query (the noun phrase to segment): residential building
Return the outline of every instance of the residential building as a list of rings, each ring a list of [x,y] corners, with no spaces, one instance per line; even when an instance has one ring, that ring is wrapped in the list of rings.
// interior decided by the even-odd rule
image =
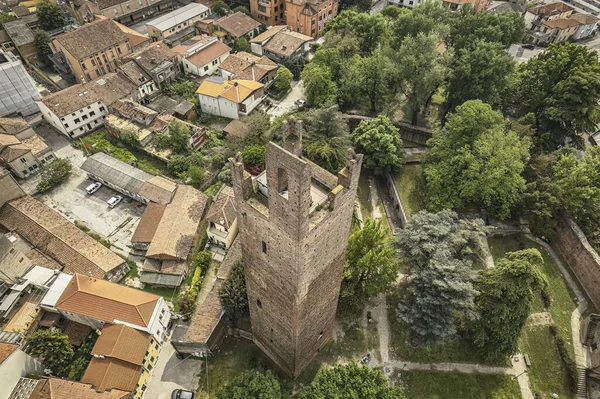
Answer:
[[[570,16],[566,18],[555,19],[544,21],[541,26],[537,27],[531,32],[529,34],[529,42],[538,45],[546,45],[554,43],[564,42],[571,39],[580,27],[581,23]]]
[[[404,7],[412,9],[419,6],[424,3],[425,3],[426,0],[389,0],[389,3],[400,7]]]
[[[520,3],[513,2],[507,1],[492,1],[490,5],[488,6],[487,11],[492,12],[500,13],[509,12],[514,12],[523,13],[525,10],[525,5]]]
[[[41,62],[38,58],[37,51],[34,40],[34,32],[38,25],[38,18],[37,14],[31,14],[11,21],[2,23],[2,25],[7,35],[10,39],[14,47],[26,63],[37,65],[41,64]]]
[[[91,351],[92,358],[81,381],[90,384],[99,392],[103,392],[117,389],[131,392],[131,399],[140,399],[146,390],[151,371],[157,360],[161,345],[150,335],[122,324],[108,324],[103,327],[100,335]]]
[[[139,88],[121,74],[117,73],[112,73],[93,81],[83,84],[78,84],[44,97],[38,103],[44,119],[60,132],[71,138],[76,138],[86,133],[102,127],[105,116],[109,114],[108,107],[118,100],[124,98],[134,98]]]
[[[125,130],[133,132],[137,135],[137,139],[142,147],[147,147],[152,141],[156,133],[168,133],[171,122],[176,121],[186,126],[190,132],[190,139],[188,143],[192,149],[197,150],[201,148],[207,141],[207,128],[194,125],[182,120],[177,120],[174,116],[167,114],[160,114],[156,111],[152,109],[136,103],[130,100],[119,100],[111,107],[112,113],[107,116],[104,122],[106,128],[109,132],[117,137]],[[179,113],[175,110],[182,108],[185,104],[177,104],[174,110],[175,115]],[[180,115],[182,118],[187,113],[182,109],[184,115]],[[146,149],[151,152],[151,147]]]
[[[250,80],[262,83],[268,88],[274,81],[277,75],[278,65],[265,56],[259,57],[246,52],[239,52],[229,56],[220,67],[221,75],[224,78],[231,79]]]
[[[17,176],[21,178],[25,178],[39,171],[46,163],[50,162],[55,158],[52,150],[41,137],[36,134],[22,118],[0,118],[0,165],[8,168]]]
[[[524,18],[527,30],[533,31],[543,25],[544,22],[557,19],[563,19],[573,14],[574,8],[562,2],[551,2],[553,3],[543,4],[527,9],[524,15]]]
[[[154,176],[107,154],[99,152],[86,158],[80,168],[87,173],[90,179],[96,180],[109,187],[139,202],[146,204],[152,201],[158,203],[165,204],[170,203],[176,189],[176,183],[161,176]]]
[[[227,59],[231,52],[231,48],[213,36],[201,35],[197,35],[173,48],[173,52],[177,54],[177,58],[182,68],[184,74],[193,74],[197,76],[213,75],[219,68],[222,63]]]
[[[237,119],[250,113],[264,98],[264,84],[248,80],[232,80],[214,77],[209,77],[203,81],[197,90],[200,105],[203,112],[233,119]]]
[[[236,205],[240,218],[240,236],[253,339],[256,345],[288,375],[297,377],[332,336],[355,200],[363,156],[349,150],[345,167],[335,176],[302,157],[302,123],[291,117],[282,126],[282,146],[268,143],[265,159],[266,168],[264,188],[255,190],[252,177],[245,171],[240,153],[230,160]],[[256,197],[263,196],[263,201]]]
[[[300,33],[287,30],[282,30],[276,34],[262,46],[262,52],[265,56],[278,63],[282,64],[289,58],[295,56],[306,56],[310,49],[309,43],[313,39],[309,36],[307,36]]]
[[[194,32],[194,24],[198,21],[206,17],[210,14],[209,8],[199,3],[193,2],[146,23],[147,35],[154,41],[162,41],[168,38],[178,37],[182,37]]]
[[[76,10],[82,19],[88,22],[94,20],[95,16],[100,15],[108,19],[112,19],[122,24],[132,24],[144,19],[146,19],[157,13],[172,9],[176,3],[172,0],[137,0],[133,1],[129,0],[94,0],[92,1],[84,1]]]
[[[442,3],[452,11],[457,11],[461,9],[465,4],[470,4],[472,8],[475,12],[485,11],[492,4],[492,0],[443,0]]]
[[[167,303],[162,297],[139,290],[80,274],[75,274],[56,303],[56,310],[68,319],[91,327],[100,331],[107,324],[123,324],[140,331],[150,334],[158,343],[162,344],[166,336],[166,332],[171,316]]]
[[[133,61],[149,76],[150,76],[160,91],[164,89],[166,85],[170,84],[179,74],[180,71],[177,62],[176,55],[168,46],[161,42],[156,42],[135,52],[124,59],[122,63]]]
[[[132,50],[127,35],[119,28],[115,22],[109,19],[101,19],[80,27],[74,31],[62,34],[53,38],[50,45],[53,54],[50,58],[59,73],[67,80],[79,83],[85,83],[107,74],[115,71],[118,65],[118,60],[126,55],[131,54]]]
[[[214,34],[226,43],[231,43],[236,39],[244,37],[249,40],[259,34],[261,24],[250,17],[241,12],[238,12],[221,17],[214,22],[216,30]]]
[[[8,399],[13,389],[18,382],[20,378],[28,374],[42,374],[43,370],[43,364],[32,357],[19,348],[20,345],[0,342],[0,374],[1,378],[0,389],[0,399]]]
[[[6,169],[0,166],[0,208],[6,203],[17,198],[25,196],[25,192],[23,190],[15,180],[11,173]]]
[[[205,194],[188,185],[179,184],[171,202],[165,206],[161,214],[152,210],[148,215],[144,213],[142,219],[146,219],[160,217],[160,221],[152,220],[148,222],[144,220],[143,228],[148,225],[157,226],[154,232],[147,231],[143,234],[148,237],[152,236],[145,255],[146,259],[143,264],[140,273],[140,281],[150,285],[171,286],[179,286],[187,274],[189,259],[198,236],[198,229],[203,216],[208,199]],[[139,237],[134,234],[132,241],[133,246],[141,244],[135,241]]]
[[[117,26],[126,36],[129,40],[130,47],[133,52],[137,51],[144,47],[149,45],[152,41],[149,37],[130,28],[126,26],[119,23],[115,22]]]
[[[154,81],[151,76],[146,73],[135,61],[129,61],[122,64],[118,67],[118,71],[134,85],[138,86],[137,95],[133,96],[133,97],[138,99],[141,103],[147,103],[161,92],[158,86]]]
[[[15,389],[15,399],[85,399],[130,399],[130,392],[116,390],[112,390],[98,393],[91,385],[52,377],[50,378],[37,380],[21,379],[21,383],[25,388],[25,392]],[[32,392],[28,397],[27,392]],[[16,396],[18,394],[21,396]]]
[[[253,53],[260,56],[263,55],[262,47],[276,34],[283,30],[290,30],[289,26],[283,24],[281,25],[268,26],[266,30],[250,40],[252,54]]]
[[[293,31],[315,38],[323,34],[326,22],[338,14],[339,1],[335,0],[285,0],[286,24],[290,26]],[[419,3],[423,0],[414,0]],[[413,0],[407,0],[412,4]]]
[[[232,187],[224,186],[216,196],[214,201],[209,210],[206,218],[208,222],[207,231],[208,240],[209,244],[214,245],[223,249],[229,249],[238,233],[237,211],[235,205],[234,193]]]
[[[578,13],[571,15],[571,19],[572,19],[580,23],[575,33],[572,37],[573,40],[579,40],[587,38],[593,35],[597,31],[598,27],[599,18],[593,15],[589,14]]]
[[[31,196],[24,196],[6,203],[0,210],[0,225],[4,226],[7,230],[16,232],[43,253],[59,262],[63,266],[64,273],[80,273],[110,280],[119,280],[128,270],[128,266],[123,259],[78,228],[56,211]]]
[[[0,237],[0,280],[8,285],[12,285],[17,283],[19,278],[21,278],[33,264],[30,260],[7,235],[2,234]]]
[[[36,87],[35,83],[17,56],[11,53],[0,50],[0,117],[15,113],[25,116],[32,115],[40,110],[36,101],[42,97]]]
[[[285,0],[250,0],[250,10],[252,17],[267,26],[272,26],[284,23],[285,19]]]

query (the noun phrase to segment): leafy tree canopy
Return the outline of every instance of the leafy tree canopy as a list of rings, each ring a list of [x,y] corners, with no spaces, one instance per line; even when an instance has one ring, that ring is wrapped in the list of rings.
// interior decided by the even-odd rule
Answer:
[[[36,189],[39,193],[47,192],[68,179],[71,173],[72,167],[71,163],[67,160],[63,159],[55,159],[49,164],[43,167],[40,174],[40,179]]]
[[[276,78],[274,82],[274,85],[276,89],[282,92],[288,90],[293,79],[293,74],[288,68],[284,67],[280,67],[277,72]]]
[[[330,68],[318,65],[319,64],[311,63],[306,66],[302,72],[301,77],[304,82],[307,102],[310,105],[314,107],[319,107],[329,102],[333,102],[336,100],[337,92],[337,87],[332,78],[332,74]]]
[[[46,64],[50,64],[50,60],[49,57],[52,53],[49,45],[50,41],[48,34],[44,31],[40,29],[35,31],[34,38],[34,43],[37,53],[38,57],[40,61]]]
[[[329,399],[352,398],[395,399],[404,399],[405,397],[401,388],[390,386],[388,381],[380,369],[363,366],[359,366],[355,363],[350,363],[346,365],[337,365],[332,368],[321,368],[317,375],[310,385],[301,390],[298,397],[300,399]]]
[[[216,395],[217,399],[279,399],[283,398],[279,382],[275,375],[270,370],[264,374],[260,372],[247,370],[238,375],[233,381],[220,388]]]
[[[213,3],[212,8],[211,8],[213,12],[218,14],[219,16],[223,16],[227,14],[231,11],[229,7],[225,2],[221,0],[218,0]]]
[[[531,312],[534,299],[547,285],[547,280],[538,267],[543,263],[543,258],[537,249],[529,249],[520,251],[509,253],[492,268],[485,269],[477,280],[476,287],[480,293],[475,300],[475,308],[480,316],[477,320],[473,320],[468,324],[470,333],[483,356],[489,359],[502,359],[517,352],[519,339],[523,328]]]
[[[403,143],[398,128],[395,127],[387,117],[381,115],[376,118],[368,120],[361,121],[357,128],[351,133],[351,138],[357,152],[364,154],[364,166],[369,169],[380,168],[386,171],[396,171],[400,169],[404,163],[404,152]]]
[[[67,336],[57,329],[39,329],[29,336],[26,341],[25,348],[26,352],[41,359],[46,368],[51,369],[53,374],[59,376],[66,376],[68,374],[74,354],[73,348],[70,344]]]
[[[334,18],[327,23],[325,28],[325,32],[334,32],[342,35],[349,34],[354,34],[358,39],[358,44],[361,55],[368,55],[379,46],[384,39],[386,32],[386,22],[384,17],[380,14],[370,15],[366,13],[362,13],[352,10],[344,10]]]
[[[229,275],[227,279],[222,285],[219,290],[219,297],[226,314],[235,326],[236,321],[240,318],[248,315],[249,311],[247,293],[243,265],[241,259],[239,259],[233,264]]]
[[[247,38],[242,37],[235,40],[233,48],[234,52],[239,52],[241,51],[246,52],[250,52],[251,50],[251,46]]]
[[[433,138],[429,140],[430,151],[423,157],[427,206],[431,210],[440,210],[446,208],[461,210],[470,205],[477,205],[495,217],[503,219],[509,216],[512,207],[517,204],[525,187],[525,181],[521,175],[529,155],[529,138],[522,138],[508,129],[503,117],[499,112],[493,111],[489,105],[474,99],[456,108],[456,112],[450,115],[444,127],[434,130]]]
[[[65,22],[61,8],[56,3],[52,3],[46,0],[37,5],[37,11],[39,24],[40,28],[47,31],[60,28],[64,26]]]

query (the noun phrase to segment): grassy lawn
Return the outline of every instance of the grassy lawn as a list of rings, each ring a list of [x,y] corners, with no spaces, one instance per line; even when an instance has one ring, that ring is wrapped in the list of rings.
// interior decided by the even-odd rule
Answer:
[[[530,358],[532,364],[528,371],[532,391],[541,393],[543,398],[550,398],[552,393],[557,393],[560,398],[573,398],[574,394],[569,390],[569,382],[567,373],[560,360],[559,355],[554,339],[547,326],[527,327],[521,338],[520,345],[523,352],[527,353]]]
[[[516,399],[521,397],[518,383],[509,376],[503,375],[463,374],[442,372],[420,371],[405,371],[392,377],[396,385],[404,386],[406,397],[412,399]]]
[[[551,256],[545,249],[533,241],[521,236],[510,236],[508,237],[496,237],[488,239],[491,251],[495,261],[503,257],[506,252],[516,251],[521,249],[534,248],[538,249],[544,258],[542,269],[548,280],[548,291],[552,300],[550,309],[546,309],[540,298],[536,299],[532,312],[538,312],[549,311],[556,326],[560,337],[564,339],[572,359],[574,359],[574,354],[570,319],[572,311],[577,307],[577,300]],[[549,397],[550,393],[558,393],[562,397],[574,397],[569,389],[569,384],[566,371],[561,362],[555,342],[547,326],[530,326],[525,329],[520,342],[522,351],[528,355],[532,363],[529,374],[532,389]]]
[[[407,215],[409,216],[423,209],[424,209],[424,200],[421,193],[422,187],[422,168],[420,164],[406,164],[396,176],[395,180],[397,188]]]
[[[409,331],[408,326],[397,318],[396,311],[397,306],[400,301],[402,287],[387,295],[388,313],[388,318],[390,325],[390,350],[397,358],[408,361],[428,363],[450,362],[459,363],[495,364],[488,361],[479,356],[474,345],[469,341],[463,338],[459,335],[451,341],[422,348],[411,345],[409,341]],[[504,366],[508,363],[498,365]]]
[[[371,173],[363,168],[359,180],[359,184],[357,192],[357,196],[361,207],[361,212],[364,220],[372,217],[372,211],[373,213],[372,204],[370,198],[370,183],[369,178]]]
[[[278,376],[285,398],[311,382],[320,368],[324,364],[332,364],[338,361],[356,361],[368,351],[374,356],[379,356],[375,348],[379,346],[376,330],[376,325],[371,325],[366,335],[355,325],[345,325],[346,321],[342,321],[344,336],[336,341],[332,341],[322,349],[316,357],[295,381],[280,373],[275,365],[249,340],[227,337],[221,346],[218,354],[209,359],[209,386],[212,397],[220,387],[230,382],[243,371],[248,370],[272,371]],[[199,398],[203,399],[208,397],[206,390],[206,375],[202,373],[198,394]]]

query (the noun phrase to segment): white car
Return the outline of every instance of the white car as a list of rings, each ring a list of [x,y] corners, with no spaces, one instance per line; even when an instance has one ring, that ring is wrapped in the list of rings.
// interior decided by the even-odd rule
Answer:
[[[123,196],[119,195],[118,195],[109,199],[107,202],[110,207],[113,208],[119,203],[123,200]]]
[[[97,191],[102,187],[102,183],[96,182],[90,185],[86,188],[86,192],[91,195],[92,194],[93,194]]]
[[[306,101],[301,99],[299,99],[295,101],[295,104],[300,107],[304,106],[306,103]]]

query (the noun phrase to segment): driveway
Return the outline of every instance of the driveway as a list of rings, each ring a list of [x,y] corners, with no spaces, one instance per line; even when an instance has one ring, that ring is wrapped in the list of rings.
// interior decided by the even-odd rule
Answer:
[[[174,348],[170,342],[166,342],[163,346],[149,381],[144,395],[144,399],[170,399],[172,391],[178,389],[182,389],[195,392],[198,389],[203,360],[193,359],[188,357],[183,359],[178,359]]]
[[[305,94],[304,85],[302,81],[293,81],[291,84],[292,89],[285,98],[277,102],[273,102],[274,106],[270,108],[267,112],[272,118],[276,117],[281,116],[289,112],[297,109],[299,107],[295,103],[296,100],[301,99],[305,99]]]
[[[40,200],[65,216],[72,221],[84,222],[91,230],[110,240],[113,245],[111,249],[128,257],[129,253],[128,246],[131,246],[131,238],[144,210],[144,206],[130,199],[126,198],[114,208],[110,208],[106,201],[118,193],[105,186],[92,195],[87,194],[85,188],[93,182],[80,167],[85,159],[83,152],[73,147],[68,139],[46,124],[42,124],[35,129],[54,150],[56,156],[71,161],[73,168],[69,180],[47,193],[37,196]],[[32,193],[38,176],[35,176],[23,182],[26,192]]]

